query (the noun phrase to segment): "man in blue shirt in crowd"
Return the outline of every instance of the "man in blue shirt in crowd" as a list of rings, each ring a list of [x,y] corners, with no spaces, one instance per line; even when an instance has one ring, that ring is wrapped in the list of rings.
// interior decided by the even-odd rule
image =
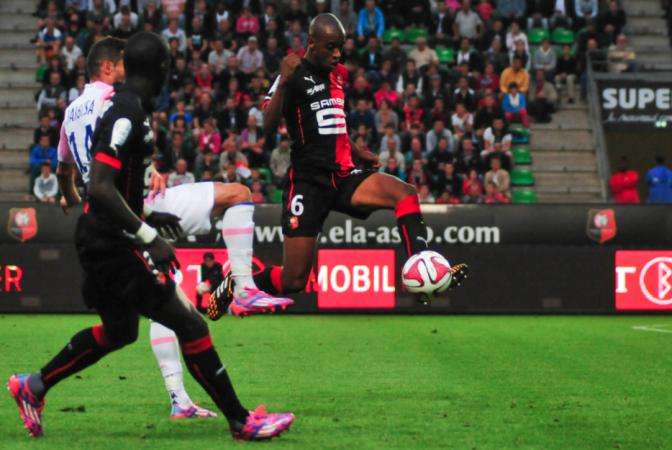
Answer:
[[[672,203],[672,171],[665,165],[665,159],[661,156],[655,156],[656,166],[649,170],[646,175],[646,181],[649,188],[648,203]]]

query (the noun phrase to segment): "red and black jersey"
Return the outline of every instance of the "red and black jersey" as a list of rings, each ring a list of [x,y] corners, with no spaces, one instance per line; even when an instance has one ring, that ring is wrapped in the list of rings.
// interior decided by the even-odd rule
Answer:
[[[153,135],[150,118],[143,107],[139,96],[129,90],[121,88],[105,106],[105,112],[99,121],[92,140],[93,158],[118,170],[115,181],[115,186],[135,214],[141,215],[143,210],[144,173],[147,166],[151,161],[151,157],[153,150]],[[97,219],[105,219],[106,213],[96,204],[95,199],[90,199],[90,213]],[[115,223],[111,219],[108,223]]]
[[[316,67],[304,58],[293,74],[286,82],[282,110],[292,142],[291,147],[291,163],[295,170],[309,170],[320,169],[342,173],[346,173],[354,167],[351,154],[351,146],[346,122],[344,86],[348,78],[348,73],[344,65],[339,64],[329,72]],[[279,82],[279,76],[273,84],[266,98],[270,100]]]

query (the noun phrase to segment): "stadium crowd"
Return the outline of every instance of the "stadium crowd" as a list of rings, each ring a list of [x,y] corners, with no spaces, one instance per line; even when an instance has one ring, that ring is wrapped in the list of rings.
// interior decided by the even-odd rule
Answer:
[[[60,124],[66,105],[80,94],[87,80],[85,56],[93,43],[106,35],[127,38],[139,30],[154,31],[164,37],[172,55],[171,74],[152,122],[157,149],[174,151],[176,163],[167,176],[168,187],[204,180],[247,183],[256,202],[280,202],[282,181],[289,164],[290,143],[285,125],[269,136],[263,132],[263,101],[285,55],[306,53],[309,20],[320,12],[334,12],[348,31],[342,58],[350,74],[346,110],[353,144],[379,153],[382,170],[417,186],[423,203],[506,203],[511,202],[512,122],[528,129],[530,121],[549,122],[560,102],[577,102],[586,51],[624,45],[625,15],[615,0],[602,4],[595,0],[478,0],[414,1],[334,0],[301,1],[165,0],[42,0],[37,13],[36,53],[41,65],[37,75],[43,86],[36,96],[39,121],[29,159],[37,199],[53,202],[52,180]],[[153,164],[163,165],[158,151]],[[621,64],[628,70],[627,54]],[[563,33],[572,35],[564,42]]]

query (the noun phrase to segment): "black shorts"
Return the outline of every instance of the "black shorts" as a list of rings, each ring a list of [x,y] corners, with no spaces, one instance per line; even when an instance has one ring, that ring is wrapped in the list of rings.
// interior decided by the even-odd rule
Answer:
[[[80,217],[77,226],[75,242],[80,262],[84,272],[82,291],[86,305],[93,309],[109,311],[126,311],[145,315],[157,309],[175,293],[175,283],[168,277],[160,282],[151,270],[142,256],[142,249],[125,238],[114,236],[100,230],[90,216],[85,214]]]
[[[344,176],[334,172],[319,171],[297,170],[290,168],[284,184],[283,199],[282,228],[284,236],[291,237],[316,237],[321,231],[324,223],[330,211],[337,211],[359,219],[366,219],[373,210],[352,206],[351,201],[354,192],[361,183],[376,171],[355,169]]]

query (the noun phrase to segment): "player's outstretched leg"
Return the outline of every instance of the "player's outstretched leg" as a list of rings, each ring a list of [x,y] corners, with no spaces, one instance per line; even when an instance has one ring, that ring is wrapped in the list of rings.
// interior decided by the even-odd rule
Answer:
[[[183,372],[180,354],[180,348],[176,334],[171,330],[153,320],[150,325],[150,343],[158,364],[163,376],[166,389],[170,397],[171,405],[171,419],[199,418],[208,418],[217,417],[217,414],[195,404],[191,399],[185,389],[183,379]]]
[[[150,318],[175,331],[178,337],[186,365],[190,373],[209,395],[228,420],[232,434],[235,438],[247,440],[258,440],[269,439],[278,436],[290,427],[294,419],[294,415],[290,413],[270,414],[262,407],[250,412],[241,405],[228,374],[213,346],[207,325],[201,316],[192,305],[174,296],[155,310],[148,313]]]
[[[208,308],[208,316],[214,320],[218,319],[227,311],[236,316],[243,316],[271,312],[286,308],[294,303],[292,299],[272,295],[258,288],[252,277],[252,263],[254,228],[253,216],[254,212],[254,205],[251,201],[251,195],[249,189],[241,185],[215,183],[215,199],[216,207],[226,207],[222,222],[223,226],[221,232],[227,249],[230,265],[230,270],[223,283],[214,290],[211,296]]]
[[[381,173],[374,173],[363,180],[355,190],[351,199],[351,205],[357,208],[378,209],[394,209],[400,236],[404,249],[409,257],[424,250],[428,249],[428,243],[427,228],[421,212],[418,196],[415,187],[387,174]],[[466,264],[461,263],[451,265],[451,288],[460,285],[468,274],[468,268]]]
[[[42,436],[42,414],[44,407],[44,398],[48,390],[64,379],[94,364],[109,353],[135,341],[138,333],[138,316],[133,314],[124,317],[120,316],[109,316],[101,313],[104,322],[110,325],[98,325],[83,330],[73,336],[68,344],[49,362],[38,372],[27,374],[15,374],[10,377],[7,384],[8,390],[18,406],[20,417],[30,436],[37,437]],[[105,318],[110,318],[109,323]]]

